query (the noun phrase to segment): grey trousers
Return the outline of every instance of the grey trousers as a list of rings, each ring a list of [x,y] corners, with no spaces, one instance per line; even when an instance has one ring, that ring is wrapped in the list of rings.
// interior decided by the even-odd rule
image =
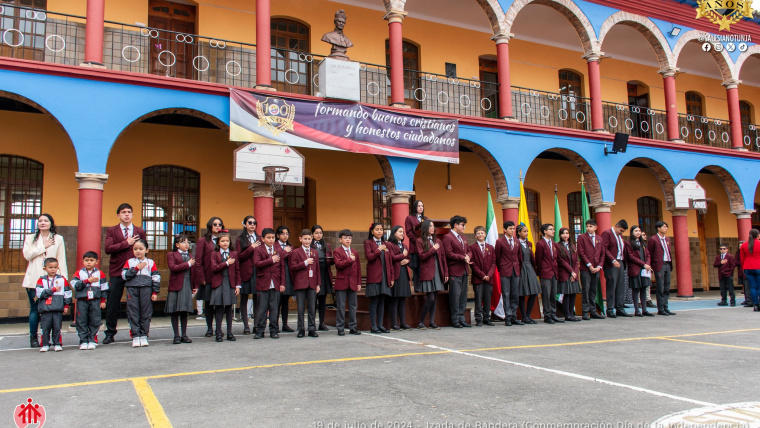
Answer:
[[[345,331],[344,330],[346,322],[345,318],[346,302],[348,305],[348,329],[356,329],[357,325],[356,317],[357,303],[357,292],[349,289],[350,290],[335,290],[336,304],[336,326],[339,332]]]
[[[582,310],[584,314],[596,313],[596,303],[597,285],[599,278],[599,272],[595,273],[591,273],[590,271],[580,271],[582,291]]]
[[[280,293],[277,289],[273,288],[266,291],[256,291],[256,300],[257,306],[255,310],[256,318],[255,317],[256,333],[263,336],[267,321],[267,314],[269,321],[269,326],[270,334],[278,332]]]
[[[668,309],[668,304],[671,281],[672,264],[665,262],[661,270],[655,272],[656,288],[656,293],[657,307],[658,311],[663,311]]]
[[[449,302],[452,324],[461,323],[465,323],[465,318],[464,313],[466,309],[467,297],[468,275],[466,274],[462,276],[449,278]]]
[[[516,319],[519,300],[519,290],[520,276],[515,275],[508,277],[501,276],[502,298],[503,302],[502,302],[505,315],[505,319],[510,319],[508,318]]]
[[[490,310],[492,289],[492,285],[489,283],[484,283],[480,284],[473,284],[475,299],[475,317],[476,321],[490,320]]]
[[[306,288],[308,289],[295,290],[298,310],[298,331],[304,331],[304,312],[306,308],[308,311],[308,331],[316,331],[315,317],[316,311],[316,289]]]
[[[52,346],[61,344],[61,336],[62,312],[44,312],[40,314],[40,325],[42,332],[42,346]],[[52,333],[52,343],[50,339],[51,331]]]
[[[607,311],[609,312],[615,310],[624,310],[625,300],[625,270],[621,262],[621,266],[618,268],[613,267],[609,268],[603,268],[606,280],[606,297]]]
[[[550,279],[541,279],[542,298],[543,314],[544,318],[553,316],[556,317],[556,306],[557,284],[557,279],[556,276]]]
[[[97,335],[101,325],[101,318],[100,299],[94,299],[90,300],[84,299],[77,299],[76,306],[76,327],[80,340],[80,344],[85,343],[96,342]]]
[[[127,315],[130,325],[130,329],[133,337],[148,336],[153,309],[151,298],[152,292],[152,287],[126,287],[127,295]]]

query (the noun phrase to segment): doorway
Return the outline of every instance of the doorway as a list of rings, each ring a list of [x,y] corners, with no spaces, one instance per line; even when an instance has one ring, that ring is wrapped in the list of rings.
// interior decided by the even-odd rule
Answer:
[[[697,211],[697,224],[699,245],[700,267],[702,289],[705,291],[709,291],[710,287],[708,264],[707,249],[704,215]]]
[[[153,39],[150,48],[150,73],[164,76],[191,79],[195,78],[192,62],[196,52],[195,45],[183,36],[195,34],[196,24],[196,10],[194,6],[162,0],[149,0],[148,26],[159,30],[158,39]]]
[[[310,215],[309,211],[310,203],[310,180],[304,177],[304,186],[290,186],[286,185],[280,190],[274,192],[274,205],[273,222],[275,229],[280,225],[285,225],[289,228],[291,236],[290,244],[297,247],[298,240],[301,230],[310,228]]]
[[[481,101],[481,106],[483,109],[483,116],[490,118],[499,118],[498,103],[498,72],[496,60],[480,57],[479,60],[479,78],[482,83],[481,94],[481,100],[487,99],[488,102]]]

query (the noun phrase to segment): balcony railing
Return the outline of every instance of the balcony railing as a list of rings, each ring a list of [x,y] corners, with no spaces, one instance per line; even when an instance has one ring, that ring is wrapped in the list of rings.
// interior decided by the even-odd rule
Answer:
[[[412,70],[404,70],[405,90],[406,97],[412,99],[413,107],[430,111],[480,117],[499,118],[498,93],[498,83],[488,82],[448,76]]]
[[[518,121],[525,123],[554,126],[582,130],[590,130],[590,99],[577,96],[518,87],[513,87],[512,94],[513,114]]]
[[[751,151],[760,152],[760,125],[746,123],[742,123],[742,129],[743,141],[744,147]]]
[[[77,65],[84,61],[85,30],[85,17],[63,14],[3,4],[0,8],[0,56],[31,60],[58,64]]]
[[[667,119],[665,111],[632,105],[621,104],[617,103],[603,102],[603,113],[605,121],[605,129],[611,133],[625,133],[631,136],[658,140],[667,141]]]
[[[731,138],[730,121],[694,115],[683,114],[679,113],[679,126],[681,138],[686,142],[692,144],[703,145],[721,148],[731,148]]]

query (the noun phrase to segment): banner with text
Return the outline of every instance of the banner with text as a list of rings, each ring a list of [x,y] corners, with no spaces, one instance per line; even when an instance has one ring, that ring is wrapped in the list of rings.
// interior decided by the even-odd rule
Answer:
[[[230,96],[230,140],[240,142],[280,143],[292,146],[411,158],[459,164],[458,122],[454,119],[439,119],[398,113],[354,103],[304,100],[281,97],[273,97],[263,94],[231,89]]]

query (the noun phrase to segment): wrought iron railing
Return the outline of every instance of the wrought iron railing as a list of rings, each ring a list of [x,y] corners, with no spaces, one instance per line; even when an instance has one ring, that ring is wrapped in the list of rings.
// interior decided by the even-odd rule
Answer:
[[[0,56],[69,65],[78,65],[84,61],[85,29],[85,17],[49,12],[42,10],[4,4],[0,8]]]
[[[605,129],[611,133],[625,133],[631,136],[658,140],[667,141],[667,118],[666,111],[631,105],[607,102],[603,101],[603,114],[605,121]]]
[[[454,77],[412,70],[404,70],[406,84],[411,83],[412,88],[405,88],[413,99],[414,107],[424,110],[465,115],[469,116],[499,118],[498,91],[498,83]]]
[[[513,87],[512,93],[513,113],[516,119],[521,122],[542,125],[554,126],[582,130],[591,130],[590,99],[573,95],[556,93],[519,87]]]
[[[679,113],[679,131],[682,139],[686,142],[692,144],[703,145],[721,148],[731,148],[731,136],[730,121],[726,120],[711,118],[695,115],[691,115]]]
[[[760,152],[760,125],[745,123],[741,123],[743,140],[744,147],[751,151]]]

